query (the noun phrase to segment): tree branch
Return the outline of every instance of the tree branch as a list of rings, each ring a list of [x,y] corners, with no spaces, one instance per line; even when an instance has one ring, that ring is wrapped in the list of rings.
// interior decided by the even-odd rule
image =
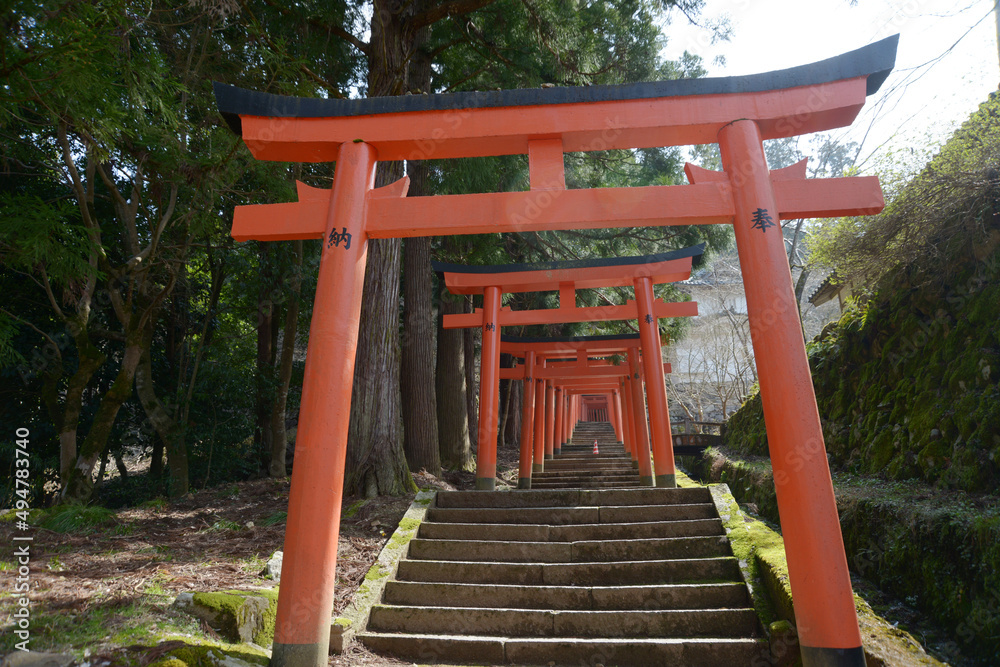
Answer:
[[[495,0],[449,0],[413,16],[408,22],[409,28],[414,30],[431,25],[445,18],[464,15],[472,12],[491,4]]]
[[[59,318],[66,322],[66,317],[60,308],[52,290],[51,285],[44,267],[44,263],[40,267],[40,271],[42,279],[42,284],[49,300],[51,305]]]
[[[310,25],[328,31],[335,36],[351,44],[365,55],[370,57],[370,45],[362,41],[352,34],[340,26],[332,24],[326,24],[313,19],[307,19],[306,22]],[[265,0],[265,4],[282,14],[286,16],[295,16],[294,12],[283,5],[270,0]]]
[[[87,194],[74,161],[68,138],[66,121],[60,119],[57,126],[57,140],[62,148],[63,160],[69,174],[71,185],[78,199],[84,223],[90,230],[96,225],[87,206]]]

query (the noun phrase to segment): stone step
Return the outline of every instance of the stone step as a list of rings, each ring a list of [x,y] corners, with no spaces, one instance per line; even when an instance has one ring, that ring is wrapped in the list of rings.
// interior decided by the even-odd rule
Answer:
[[[476,561],[445,561],[405,559],[399,563],[396,580],[403,581],[536,585],[575,585],[584,582],[609,586],[648,584],[667,584],[730,581],[739,581],[740,575],[737,560],[729,555],[711,558],[578,563],[523,563]]]
[[[635,523],[657,521],[689,520],[718,518],[715,508],[711,503],[681,503],[675,504],[612,506],[516,508],[447,508],[433,507],[429,509],[426,521],[442,523],[522,524],[573,525],[584,524]]]
[[[595,455],[591,453],[568,456],[559,456],[555,458],[544,460],[545,467],[552,466],[566,468],[577,466],[591,467],[598,466],[618,466],[631,465],[631,458],[625,455],[619,456],[607,456],[599,454]]]
[[[582,463],[567,463],[554,460],[545,462],[543,472],[548,474],[557,473],[570,474],[589,473],[612,474],[616,473],[620,474],[634,472],[635,470],[630,460],[624,460],[611,463],[590,462]]]
[[[561,459],[550,459],[543,464],[546,472],[575,471],[597,471],[599,472],[617,470],[628,470],[632,469],[632,460],[626,458],[610,460],[599,460],[595,457],[593,460],[569,461],[565,461]]]
[[[436,500],[436,507],[519,508],[624,505],[684,504],[702,502],[711,503],[711,495],[706,487],[690,488],[583,490],[531,490],[486,492],[482,491],[456,491],[438,492]]]
[[[367,628],[377,632],[404,632],[434,634],[445,632],[462,635],[497,635],[511,637],[668,637],[737,637],[754,635],[758,619],[753,609],[725,609],[593,611],[520,609],[472,607],[408,606],[379,604],[373,607]]]
[[[408,558],[413,559],[442,561],[446,560],[481,561],[496,563],[594,563],[627,560],[662,560],[686,558],[709,558],[731,554],[728,539],[724,536],[677,537],[665,538],[563,542],[448,540],[415,538],[410,542]]]
[[[607,489],[630,488],[648,488],[649,484],[644,486],[638,478],[633,481],[607,481],[593,480],[546,482],[532,483],[531,488],[536,489]]]
[[[570,474],[590,473],[611,474],[633,473],[638,469],[632,465],[631,461],[624,461],[612,463],[601,463],[569,464],[556,461],[546,461],[543,465],[543,470],[538,473],[533,473],[533,477],[539,473],[551,474],[555,473]]]
[[[645,586],[538,586],[391,581],[386,586],[384,600],[385,604],[419,606],[431,604],[450,607],[479,607],[486,600],[499,607],[526,609],[581,610],[618,610],[641,609],[650,610],[681,609],[746,608],[749,603],[746,586],[742,582]]]
[[[425,521],[420,526],[418,536],[424,539],[459,540],[487,540],[543,542],[568,542],[593,540],[640,539],[701,536],[720,536],[724,534],[721,519],[708,519],[646,522],[566,525],[527,524],[443,523]]]
[[[637,470],[623,470],[613,472],[593,471],[588,470],[584,471],[564,471],[542,472],[532,474],[531,479],[534,481],[556,482],[565,481],[582,481],[587,479],[602,481],[621,481],[625,482],[639,479]]]
[[[471,664],[562,665],[585,665],[602,664],[620,667],[648,667],[652,665],[696,665],[700,667],[732,667],[736,665],[770,664],[766,641],[747,638],[678,638],[630,639],[544,638],[502,638],[485,636],[425,635],[410,633],[380,633],[366,632],[359,634],[359,639],[372,650],[388,653],[424,664],[430,662],[446,662]]]

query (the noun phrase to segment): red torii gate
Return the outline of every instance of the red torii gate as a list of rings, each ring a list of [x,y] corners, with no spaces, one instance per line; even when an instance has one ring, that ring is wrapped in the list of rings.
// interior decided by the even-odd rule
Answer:
[[[537,338],[501,337],[501,351],[524,358],[524,365],[509,369],[499,369],[503,379],[525,379],[527,384],[535,382],[534,395],[526,389],[521,413],[532,417],[522,419],[519,477],[519,488],[530,488],[531,473],[544,471],[544,460],[557,453],[558,439],[548,428],[548,419],[560,424],[556,414],[560,405],[554,395],[557,386],[549,378],[562,379],[562,385],[576,384],[583,388],[612,390],[617,397],[616,412],[625,418],[620,420],[623,439],[637,468],[643,485],[654,486],[654,476],[650,458],[651,451],[642,381],[643,364],[639,364],[639,350],[643,342],[639,334]],[[596,371],[588,369],[589,378],[582,373],[572,380],[565,379],[566,370],[546,367],[551,360],[574,358],[579,369],[590,356],[627,355],[627,364],[619,370],[601,372],[604,382],[595,382]],[[658,474],[668,469],[673,473],[672,449],[652,451]],[[570,424],[576,418],[567,418],[562,427],[562,434],[568,434]],[[670,372],[669,364],[661,364],[661,372]],[[658,349],[650,355],[659,360]],[[533,442],[534,464],[530,446]]]
[[[474,266],[434,263],[434,270],[443,276],[447,289],[454,294],[482,294],[484,307],[468,314],[450,314],[443,317],[443,328],[482,327],[482,340],[480,386],[480,416],[478,424],[476,489],[494,490],[496,482],[496,439],[498,418],[500,335],[502,326],[517,324],[544,324],[623,319],[636,320],[644,351],[645,374],[649,379],[651,444],[657,464],[655,486],[676,487],[667,397],[662,367],[657,360],[661,348],[658,318],[697,315],[697,304],[693,302],[666,303],[654,298],[652,285],[689,279],[694,257],[703,254],[703,244],[672,252],[637,257],[550,262],[531,264]],[[623,306],[576,307],[576,289],[633,286],[636,299]],[[503,293],[559,291],[559,308],[521,311],[500,308]],[[558,433],[561,413],[555,419]],[[563,406],[557,402],[557,411]]]
[[[482,92],[344,100],[283,97],[215,84],[219,111],[259,160],[338,162],[331,191],[300,186],[298,203],[237,207],[232,234],[238,240],[324,239],[310,334],[286,532],[284,575],[279,598],[272,665],[317,665],[327,662],[350,399],[368,238],[663,225],[734,224],[746,297],[804,665],[865,665],[824,443],[780,229],[780,219],[872,214],[885,206],[877,178],[804,179],[804,172],[780,179],[767,168],[761,141],[848,126],[894,66],[897,36],[816,64],[760,75],[608,86]],[[566,190],[563,176],[563,152],[656,147],[718,142],[725,172],[712,177],[690,169],[691,185]],[[374,189],[375,162],[518,154],[529,154],[530,191],[405,198],[408,180]]]

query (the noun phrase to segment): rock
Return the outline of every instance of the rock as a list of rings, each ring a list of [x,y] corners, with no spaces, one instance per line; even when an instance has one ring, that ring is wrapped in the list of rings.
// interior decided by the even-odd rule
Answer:
[[[942,435],[940,430],[936,428],[930,430],[930,436],[932,440],[936,440],[941,439]]]
[[[281,572],[283,557],[283,552],[279,550],[275,552],[267,563],[264,569],[260,572],[260,576],[271,579],[275,581],[280,581]]]
[[[769,644],[772,660],[772,664],[776,667],[789,667],[799,663],[800,655],[796,630],[792,624],[786,620],[773,622],[769,627],[770,635]]]
[[[169,642],[172,646],[159,645],[168,650],[148,667],[266,667],[270,657],[270,652],[255,644],[242,644],[236,647],[224,648],[215,644],[201,643],[196,640],[190,640],[199,643]]]
[[[238,591],[183,593],[179,594],[174,603],[175,607],[203,620],[228,641],[236,643],[255,643],[261,645],[268,645],[273,641],[274,627],[277,604],[277,590],[261,590],[259,591]]]
[[[3,667],[67,667],[75,662],[73,655],[27,651],[14,651],[5,657],[0,665]]]

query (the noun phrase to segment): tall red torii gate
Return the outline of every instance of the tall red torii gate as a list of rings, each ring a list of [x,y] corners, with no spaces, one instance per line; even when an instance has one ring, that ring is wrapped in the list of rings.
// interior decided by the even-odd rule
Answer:
[[[873,214],[885,207],[877,178],[806,179],[803,174],[780,180],[767,168],[761,141],[848,126],[893,68],[898,35],[849,53],[810,65],[758,75],[609,86],[480,92],[345,100],[284,97],[214,85],[221,114],[259,160],[338,162],[331,191],[299,185],[299,202],[236,207],[232,236],[238,240],[323,239],[323,249],[310,334],[286,530],[284,569],[272,657],[273,665],[324,665],[327,661],[351,391],[368,238],[665,225],[733,224],[741,266],[804,665],[865,665],[822,432],[780,229],[780,219]],[[690,169],[691,185],[565,190],[562,156],[564,152],[657,147],[718,142],[725,171],[714,177]],[[374,189],[375,161],[434,159],[527,153],[529,159],[530,191],[406,198],[407,180]]]
[[[506,265],[476,266],[434,263],[433,268],[443,279],[448,290],[455,294],[482,294],[484,307],[468,314],[444,315],[443,328],[482,327],[482,351],[480,357],[480,417],[478,421],[476,489],[494,490],[496,482],[496,456],[500,369],[499,364],[501,327],[516,324],[547,324],[607,320],[636,320],[642,343],[649,395],[651,444],[656,462],[655,486],[676,487],[669,416],[663,370],[658,361],[661,346],[658,324],[659,317],[697,316],[697,304],[693,302],[667,303],[654,298],[653,285],[690,279],[693,258],[703,254],[704,245],[700,245],[671,252],[645,256]],[[622,306],[582,307],[576,306],[576,289],[632,286],[636,299]],[[519,311],[500,308],[503,293],[559,291],[559,308]],[[557,401],[556,432],[561,433],[562,404]]]

